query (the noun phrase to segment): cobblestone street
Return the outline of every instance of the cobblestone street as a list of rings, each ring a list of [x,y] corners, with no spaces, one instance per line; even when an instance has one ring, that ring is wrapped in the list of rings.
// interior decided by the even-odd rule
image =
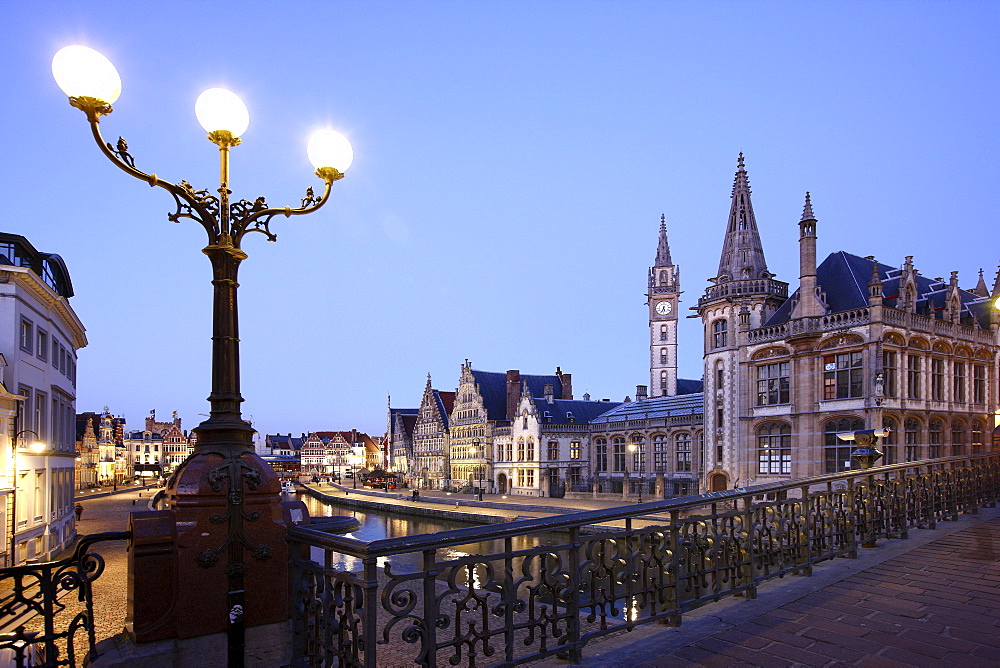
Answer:
[[[93,595],[96,638],[98,642],[122,631],[125,623],[127,596],[127,557],[125,541],[111,541],[97,544],[91,551],[101,555],[105,560],[105,571],[93,585]],[[127,530],[129,512],[143,510],[156,489],[136,488],[114,494],[94,497],[76,497],[84,508],[78,527],[78,534],[84,535]],[[69,593],[60,600],[68,607],[57,615],[57,627],[66,625],[73,616],[83,609],[83,604],[77,601],[74,593]],[[37,616],[25,625],[28,630],[42,630],[42,620]],[[77,653],[86,652],[84,634],[78,634]],[[68,557],[72,552],[67,550],[60,558]]]

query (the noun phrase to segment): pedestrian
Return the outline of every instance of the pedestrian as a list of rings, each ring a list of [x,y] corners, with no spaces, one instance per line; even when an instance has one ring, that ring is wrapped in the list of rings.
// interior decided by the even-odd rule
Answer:
[[[75,513],[77,521],[80,521],[82,515],[83,509],[83,507],[81,503],[76,503],[75,508]]]

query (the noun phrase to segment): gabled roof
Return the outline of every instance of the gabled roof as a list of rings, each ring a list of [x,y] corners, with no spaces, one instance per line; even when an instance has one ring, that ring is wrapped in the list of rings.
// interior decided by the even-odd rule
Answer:
[[[454,405],[456,394],[455,392],[448,392],[433,390],[432,389],[439,413],[442,417],[443,428],[447,429],[449,425],[449,417]]]
[[[390,415],[389,432],[390,436],[395,431],[396,425],[396,419],[397,415],[404,416],[417,416],[419,412],[419,408],[394,408],[390,407],[389,411]],[[408,434],[412,433],[412,425],[407,431]]]
[[[868,284],[872,276],[873,261],[842,251],[838,251],[829,255],[817,268],[817,284],[824,293],[830,314],[868,307]],[[918,291],[917,303],[918,309],[926,309],[925,315],[942,318],[948,284],[915,273],[915,278]],[[883,304],[891,308],[897,308],[899,293],[899,278],[902,270],[877,262],[879,276],[882,284]],[[988,328],[989,301],[969,291],[959,290],[964,311],[975,317],[981,327]],[[797,289],[775,312],[763,326],[783,324],[789,320],[793,302],[799,294]]]
[[[605,423],[696,414],[704,414],[704,396],[702,392],[682,395],[651,398],[622,404],[591,420],[593,424]]]
[[[551,405],[543,398],[535,398],[534,403],[540,419],[543,423],[548,422],[556,424],[585,424],[602,414],[620,405],[618,402],[611,402],[555,399]]]
[[[501,421],[507,420],[507,374],[503,372],[491,372],[472,369],[471,372],[474,376],[479,386],[479,390],[482,397],[488,420]],[[519,389],[526,382],[533,396],[539,397],[544,394],[544,385],[552,384],[555,398],[562,398],[563,389],[560,377],[555,375],[543,376],[519,374]]]

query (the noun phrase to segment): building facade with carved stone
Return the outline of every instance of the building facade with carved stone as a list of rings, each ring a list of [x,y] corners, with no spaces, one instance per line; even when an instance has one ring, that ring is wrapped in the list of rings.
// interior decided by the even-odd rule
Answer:
[[[404,481],[407,485],[422,489],[444,489],[449,478],[450,416],[454,406],[456,393],[437,390],[432,387],[431,377],[428,373],[427,381],[415,421],[412,438],[413,455]]]
[[[886,427],[892,430],[882,444],[886,464],[985,451],[997,406],[998,317],[990,299],[1000,295],[1000,280],[989,290],[980,272],[978,284],[968,291],[960,288],[956,271],[947,280],[922,276],[909,255],[899,267],[838,250],[817,265],[818,224],[808,192],[798,226],[800,278],[795,292],[768,271],[750,198],[749,182],[741,154],[734,182],[731,206],[718,270],[694,309],[703,321],[705,400],[705,488],[715,490],[847,470],[853,443],[837,439],[837,432]]]
[[[76,536],[74,504],[76,449],[75,411],[77,382],[77,351],[87,345],[85,328],[69,302],[74,293],[68,270],[59,255],[37,251],[27,239],[19,235],[2,233],[0,237],[0,387],[0,415],[6,426],[0,432],[0,510],[4,539],[7,564],[13,565],[29,560],[48,560],[73,543]]]

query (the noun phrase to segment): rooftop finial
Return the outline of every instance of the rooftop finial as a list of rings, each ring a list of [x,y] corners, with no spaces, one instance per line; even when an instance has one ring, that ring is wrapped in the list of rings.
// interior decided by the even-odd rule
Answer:
[[[744,156],[742,152],[739,153],[738,162],[738,171],[743,171],[745,170],[744,163]]]
[[[803,221],[815,220],[811,204],[810,193],[807,191],[805,195],[805,200],[802,217],[800,222]]]

